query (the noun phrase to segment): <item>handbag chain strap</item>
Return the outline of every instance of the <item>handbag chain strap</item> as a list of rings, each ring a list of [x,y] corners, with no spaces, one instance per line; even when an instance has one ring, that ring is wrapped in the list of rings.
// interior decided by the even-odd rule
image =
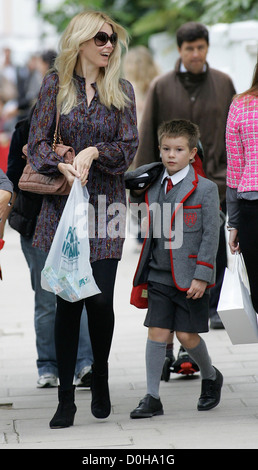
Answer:
[[[54,152],[57,144],[63,144],[63,142],[61,136],[59,124],[60,112],[61,111],[57,111],[56,120],[56,126],[54,134],[52,146],[52,149]]]

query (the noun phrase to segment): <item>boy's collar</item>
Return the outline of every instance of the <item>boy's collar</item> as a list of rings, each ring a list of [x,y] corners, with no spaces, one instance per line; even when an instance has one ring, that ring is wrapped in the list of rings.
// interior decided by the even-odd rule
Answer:
[[[168,174],[166,167],[162,177],[161,184],[163,183],[164,179],[169,178],[171,178],[173,185],[173,186],[178,183],[185,178],[188,173],[190,167],[189,163],[188,165],[174,174],[172,176]]]

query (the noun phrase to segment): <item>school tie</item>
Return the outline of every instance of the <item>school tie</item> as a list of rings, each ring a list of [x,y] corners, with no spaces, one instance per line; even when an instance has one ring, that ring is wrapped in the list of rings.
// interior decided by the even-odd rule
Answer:
[[[171,178],[167,177],[167,184],[166,193],[167,193],[172,189],[173,185]]]

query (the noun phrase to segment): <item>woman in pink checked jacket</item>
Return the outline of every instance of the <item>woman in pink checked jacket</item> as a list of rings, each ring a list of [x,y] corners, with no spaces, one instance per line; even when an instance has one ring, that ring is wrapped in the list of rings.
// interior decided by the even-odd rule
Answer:
[[[258,312],[258,272],[257,268],[258,264],[258,246],[257,242],[258,238],[258,65],[257,63],[251,88],[237,96],[233,100],[229,111],[226,130],[227,164],[227,207],[229,219],[228,222],[228,229],[230,232],[229,243],[231,254],[241,250],[246,266],[250,284],[252,302],[255,310]]]

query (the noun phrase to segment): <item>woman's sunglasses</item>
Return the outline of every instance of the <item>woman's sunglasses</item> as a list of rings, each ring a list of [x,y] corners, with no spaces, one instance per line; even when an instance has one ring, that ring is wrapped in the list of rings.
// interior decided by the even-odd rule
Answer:
[[[109,40],[111,44],[114,48],[115,46],[118,38],[117,33],[113,32],[110,36],[105,32],[98,32],[93,38],[96,45],[97,46],[102,46],[106,45]]]

